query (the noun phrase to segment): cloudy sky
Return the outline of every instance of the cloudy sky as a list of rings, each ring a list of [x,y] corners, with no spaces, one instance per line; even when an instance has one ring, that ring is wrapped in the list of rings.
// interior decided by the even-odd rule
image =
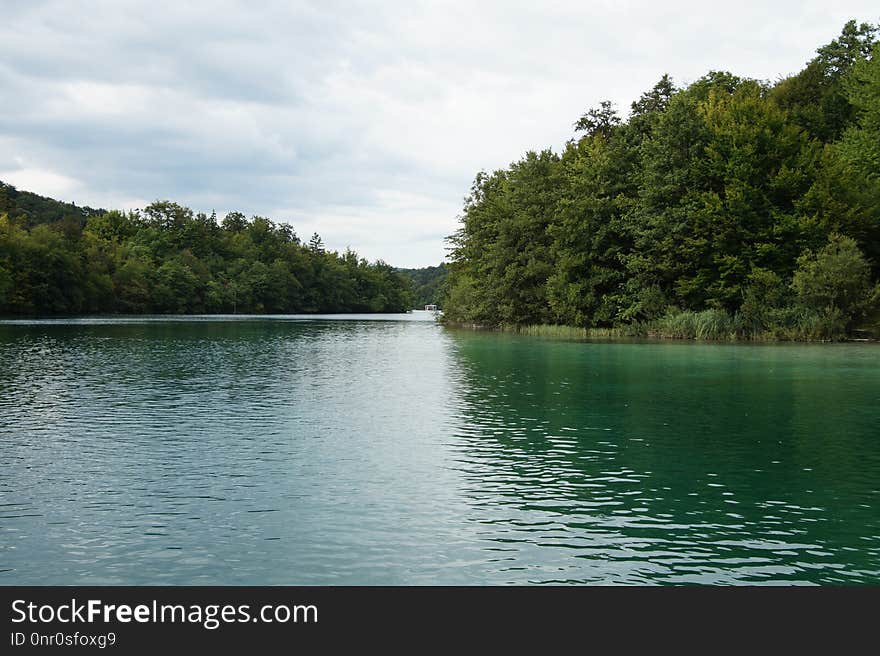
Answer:
[[[585,0],[570,2],[461,1],[455,2],[216,1],[212,2],[3,0],[0,44],[0,178],[23,189],[91,206],[131,209],[165,197],[207,212],[238,210],[292,223],[302,238],[317,230],[331,249],[351,247],[370,259],[380,258],[399,266],[426,266],[444,259],[444,237],[454,230],[463,199],[477,170],[503,167],[529,149],[560,148],[572,134],[571,125],[586,109],[607,98],[623,109],[666,71],[681,85],[715,68],[768,80],[796,72],[818,47],[836,37],[847,18],[878,23],[877,1],[642,2]]]

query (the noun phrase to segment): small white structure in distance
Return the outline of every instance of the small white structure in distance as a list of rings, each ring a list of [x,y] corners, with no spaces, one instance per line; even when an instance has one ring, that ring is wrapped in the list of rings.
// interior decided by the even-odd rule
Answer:
[[[424,310],[425,308],[425,311],[437,312],[437,305],[433,304],[426,304]]]

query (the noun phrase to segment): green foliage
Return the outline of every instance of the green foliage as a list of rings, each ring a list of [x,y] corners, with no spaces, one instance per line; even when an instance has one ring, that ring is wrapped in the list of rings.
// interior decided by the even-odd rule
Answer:
[[[868,301],[848,302],[857,268],[859,295],[880,275],[880,59],[873,26],[850,21],[836,40],[821,48],[800,74],[771,85],[715,70],[681,90],[666,76],[634,102],[628,120],[621,120],[608,102],[584,114],[575,126],[578,137],[569,141],[561,155],[531,153],[505,170],[479,174],[465,205],[460,228],[450,239],[453,247],[444,310],[449,321],[493,326],[562,325],[585,328],[652,327],[661,334],[703,339],[758,336],[780,339],[836,339],[863,313]],[[813,293],[820,272],[841,289]]]
[[[857,113],[858,123],[850,126],[844,134],[840,149],[844,157],[876,184],[880,184],[880,107],[880,43],[874,47],[873,57],[859,60],[852,66],[852,72],[845,80],[844,86],[849,100]]]
[[[413,305],[414,309],[420,309],[427,305],[436,305],[442,308],[443,300],[446,293],[446,285],[448,277],[448,269],[445,263],[441,263],[439,266],[416,269],[397,269],[396,271],[412,281]]]
[[[829,238],[828,244],[815,254],[809,251],[799,258],[798,267],[793,276],[792,287],[800,304],[808,309],[833,315],[839,313],[842,317],[855,318],[867,309],[874,290],[870,280],[870,267],[853,239],[833,233]]]
[[[31,227],[43,223],[56,223],[66,219],[82,227],[87,219],[106,213],[105,210],[86,207],[79,207],[72,203],[67,203],[40,196],[30,192],[18,190],[12,185],[0,181],[0,214],[6,214],[10,220],[24,227]]]
[[[168,201],[154,202],[141,213],[102,212],[84,215],[84,225],[52,207],[49,198],[39,201],[51,210],[46,217],[14,211],[16,218],[0,213],[0,315],[37,315],[95,313],[192,313],[403,312],[412,306],[411,282],[383,262],[369,263],[350,251],[342,255],[326,251],[316,234],[309,246],[303,246],[290,227],[258,216],[249,220],[239,213],[230,213],[219,225],[215,215],[205,215]],[[33,196],[17,191],[17,198]]]
[[[582,131],[586,132],[588,136],[593,136],[600,135],[606,138],[610,137],[615,127],[621,123],[620,119],[615,109],[610,101],[602,101],[599,108],[594,108],[589,110],[575,123],[574,127],[575,131]]]
[[[450,271],[460,270],[462,290],[450,290],[450,299],[468,298],[468,308],[461,313],[462,320],[481,323],[495,320],[502,323],[545,323],[552,314],[548,303],[546,281],[552,273],[551,236],[548,228],[557,204],[561,169],[559,157],[547,150],[540,153],[530,152],[506,171],[478,175],[466,202],[461,230],[450,238],[453,248],[453,258],[461,266],[453,265]],[[469,280],[480,280],[480,286],[470,286]],[[463,307],[452,300],[453,307]]]
[[[800,73],[777,84],[772,93],[774,100],[789,113],[793,122],[807,131],[809,135],[825,143],[835,142],[855,120],[857,111],[847,92],[848,78],[854,66],[868,58],[875,43],[876,27],[868,24],[849,21],[844,27],[839,37],[816,51],[817,55]]]
[[[760,334],[780,324],[780,314],[788,305],[788,289],[783,280],[777,273],[766,269],[754,268],[750,274],[744,291],[740,314],[745,329],[752,334]]]

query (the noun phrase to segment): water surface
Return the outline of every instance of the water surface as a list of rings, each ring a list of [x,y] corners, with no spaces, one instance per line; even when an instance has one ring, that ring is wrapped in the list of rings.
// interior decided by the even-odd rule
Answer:
[[[161,317],[0,322],[0,584],[459,584],[546,583],[880,583],[880,349],[875,345],[720,345],[685,343],[579,343],[445,330],[424,313],[347,317]]]

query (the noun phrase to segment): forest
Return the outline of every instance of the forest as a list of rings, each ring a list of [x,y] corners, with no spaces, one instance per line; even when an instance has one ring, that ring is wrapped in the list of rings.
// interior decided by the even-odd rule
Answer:
[[[0,315],[61,315],[103,313],[298,313],[399,312],[410,309],[414,301],[412,281],[382,261],[370,263],[349,249],[342,254],[326,250],[317,233],[304,244],[290,226],[258,216],[249,219],[239,212],[231,212],[221,220],[169,201],[156,201],[141,211],[125,212],[100,210],[63,203],[0,183]]]
[[[504,170],[478,173],[463,208],[459,229],[448,238],[451,253],[444,310],[448,323],[508,328],[567,326],[623,334],[697,338],[838,339],[880,321],[880,49],[877,26],[849,21],[836,39],[821,47],[799,73],[771,83],[716,70],[680,89],[667,74],[632,104],[626,117],[607,101],[586,112],[573,126],[574,135],[560,151],[530,152]]]

